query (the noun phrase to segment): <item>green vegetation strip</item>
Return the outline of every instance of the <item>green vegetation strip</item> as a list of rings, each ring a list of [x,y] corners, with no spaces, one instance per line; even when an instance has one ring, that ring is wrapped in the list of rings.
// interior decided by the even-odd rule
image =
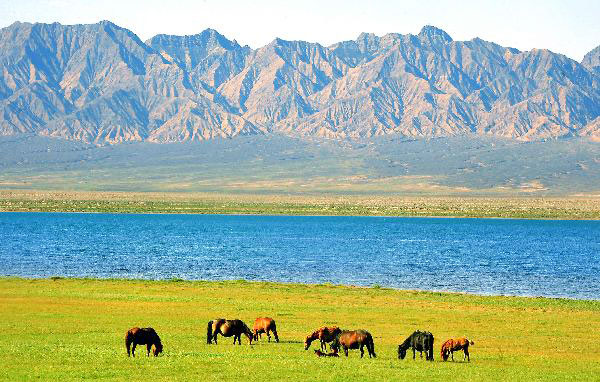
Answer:
[[[475,217],[500,218],[561,219],[600,219],[600,198],[511,198],[409,197],[382,197],[321,195],[309,196],[228,194],[224,195],[209,194],[153,193],[76,192],[0,191],[0,211],[79,212],[147,213],[236,214],[303,215],[404,216]]]
[[[239,281],[211,282],[68,279],[32,279],[0,278],[0,380],[12,381],[39,379],[69,381],[95,379],[123,381],[142,380],[262,381],[277,380],[359,381],[416,380],[438,381],[445,380],[546,380],[596,380],[600,372],[600,301],[583,301],[558,299],[474,296],[470,295],[324,285],[259,283]],[[360,359],[357,351],[351,351],[349,358],[317,358],[312,351],[304,351],[302,342],[307,333],[325,324],[351,329],[364,328],[373,333],[377,359]],[[268,343],[265,338],[250,347],[244,337],[242,346],[233,345],[230,338],[220,340],[218,345],[206,345],[206,321],[218,317],[239,318],[252,325],[254,318],[270,315],[276,320],[281,343]],[[153,326],[164,342],[164,356],[146,358],[141,350],[136,358],[127,358],[124,346],[124,333],[132,326]],[[397,345],[415,329],[430,330],[435,336],[435,363],[409,357],[402,361],[397,359]],[[456,362],[441,362],[439,349],[444,339],[464,335],[473,340],[470,363],[462,362],[462,353],[455,355]]]

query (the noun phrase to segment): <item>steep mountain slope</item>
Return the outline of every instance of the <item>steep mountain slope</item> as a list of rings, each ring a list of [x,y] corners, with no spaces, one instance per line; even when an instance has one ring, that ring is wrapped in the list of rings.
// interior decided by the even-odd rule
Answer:
[[[204,139],[220,136],[226,137],[258,131],[255,127],[236,114],[231,114],[222,106],[213,102],[192,87],[184,69],[166,60],[156,51],[141,41],[131,32],[107,21],[92,25],[62,26],[58,24],[15,24],[0,31],[0,47],[3,51],[0,61],[2,71],[0,109],[0,133],[7,134],[27,132],[90,142],[103,142],[112,143],[135,140],[162,141],[183,141],[193,139]]]
[[[600,139],[600,55],[597,48],[589,53],[580,64],[562,55],[545,50],[523,52],[478,39],[456,42],[444,31],[432,26],[425,26],[418,35],[389,34],[381,37],[363,33],[354,41],[341,42],[328,47],[315,43],[276,39],[265,47],[254,50],[229,40],[210,28],[194,36],[157,35],[144,43],[132,32],[106,21],[91,25],[73,25],[16,23],[0,31],[0,135],[27,133],[97,143],[115,143],[129,141],[176,142],[276,132],[294,136],[361,139],[392,134],[409,137],[432,137],[470,134],[490,135],[527,140],[577,136]]]

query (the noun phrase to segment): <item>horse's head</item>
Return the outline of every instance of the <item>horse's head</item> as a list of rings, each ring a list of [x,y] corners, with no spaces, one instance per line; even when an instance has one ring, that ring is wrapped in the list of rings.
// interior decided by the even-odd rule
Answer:
[[[250,344],[251,344],[255,337],[255,335],[252,331],[248,326],[245,326],[244,329],[244,333],[247,337],[248,339]]]
[[[449,356],[449,352],[447,348],[443,345],[441,349],[441,359],[442,357],[443,361],[447,361],[447,360]]]
[[[304,346],[305,350],[307,350],[309,349],[311,344],[313,340],[313,337],[311,336],[307,336],[304,342]]]
[[[399,345],[398,348],[398,358],[402,360],[405,358],[406,354],[406,349],[403,348],[402,345]]]
[[[333,341],[332,341],[330,345],[330,349],[335,353],[338,353],[340,348],[340,344],[339,337],[335,337]]]
[[[163,352],[163,346],[161,342],[156,342],[153,349],[153,354],[154,356],[158,356],[159,354]]]

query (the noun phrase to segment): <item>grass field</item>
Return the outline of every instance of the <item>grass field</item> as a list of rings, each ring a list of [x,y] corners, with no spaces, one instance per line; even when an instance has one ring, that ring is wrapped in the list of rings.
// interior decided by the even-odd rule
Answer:
[[[187,213],[299,215],[405,216],[475,217],[502,218],[562,219],[600,219],[600,197],[547,198],[463,197],[418,197],[347,195],[311,195],[307,196],[232,194],[98,192],[17,191],[12,190],[0,190],[0,211],[84,212],[153,213]]]
[[[494,297],[324,285],[253,283],[240,281],[212,282],[49,279],[26,279],[0,278],[0,379],[9,381],[41,379],[46,380],[193,380],[216,381],[241,380],[254,381],[277,380],[360,381],[387,380],[597,380],[600,373],[600,301],[586,301],[534,298]],[[304,351],[302,343],[304,336],[325,323],[346,328],[365,328],[373,334],[378,358],[361,360],[357,351],[351,351],[350,357],[319,359],[310,351]],[[277,322],[281,343],[267,343],[265,339],[249,347],[244,337],[242,346],[232,345],[232,339],[223,339],[216,345],[206,345],[206,322],[216,317],[239,318],[251,325],[255,317],[271,315]],[[158,358],[142,356],[127,358],[124,346],[124,332],[132,326],[153,326],[162,338],[166,351]],[[435,334],[435,363],[407,358],[401,362],[396,355],[397,345],[416,328],[429,330]],[[471,349],[471,363],[440,361],[439,351],[442,341],[449,337],[466,335],[475,342]],[[462,354],[454,358],[462,361]]]

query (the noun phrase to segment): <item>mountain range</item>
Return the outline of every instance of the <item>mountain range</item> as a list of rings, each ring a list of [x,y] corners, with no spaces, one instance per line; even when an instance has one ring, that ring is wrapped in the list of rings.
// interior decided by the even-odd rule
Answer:
[[[96,24],[76,25],[15,23],[0,30],[0,135],[29,135],[61,138],[88,143],[107,144],[136,141],[164,143],[194,141],[273,133],[297,138],[316,137],[340,140],[358,140],[391,135],[399,137],[424,138],[471,135],[499,137],[530,141],[562,137],[584,137],[600,141],[600,47],[595,48],[579,63],[563,55],[542,49],[521,51],[477,38],[467,41],[454,41],[444,30],[425,25],[418,35],[392,33],[382,36],[363,33],[355,41],[344,41],[328,46],[302,41],[288,41],[277,38],[264,47],[252,49],[209,29],[192,36],[157,35],[144,42],[132,32],[106,20]]]

